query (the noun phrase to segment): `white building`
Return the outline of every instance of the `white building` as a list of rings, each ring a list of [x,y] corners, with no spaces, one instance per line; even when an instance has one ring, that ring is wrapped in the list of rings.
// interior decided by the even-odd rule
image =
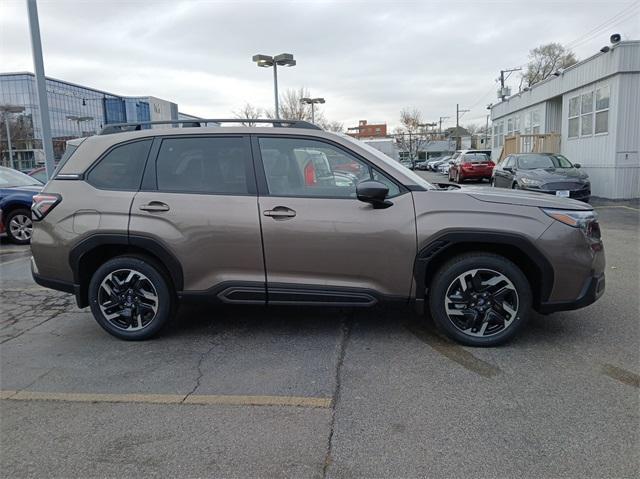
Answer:
[[[505,136],[554,133],[560,134],[560,152],[574,162],[580,163],[591,178],[593,196],[617,199],[640,198],[640,41],[626,41],[611,45],[608,51],[601,52],[551,76],[547,79],[493,106],[491,110],[493,133],[493,158],[499,158],[503,148]],[[526,142],[522,151],[526,151]]]

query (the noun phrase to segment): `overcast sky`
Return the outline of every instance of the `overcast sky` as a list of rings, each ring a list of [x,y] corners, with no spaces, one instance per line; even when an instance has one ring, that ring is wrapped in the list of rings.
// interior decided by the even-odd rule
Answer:
[[[571,45],[579,58],[587,58],[608,42],[609,34],[619,32],[627,39],[640,39],[640,2],[634,1],[406,1],[175,1],[38,1],[46,75],[127,96],[151,95],[178,103],[180,111],[206,117],[227,117],[247,102],[260,107],[273,107],[272,70],[257,68],[251,61],[252,54],[294,53],[298,66],[279,70],[280,89],[307,87],[313,95],[326,97],[325,116],[351,127],[360,119],[379,120],[395,125],[402,107],[418,107],[426,121],[437,121],[440,116],[450,116],[447,125],[455,124],[455,104],[471,109],[460,122],[484,123],[486,104],[495,101],[499,69],[525,64],[529,49],[552,40]],[[25,0],[0,0],[0,71],[33,71]],[[516,73],[509,82],[517,92]]]

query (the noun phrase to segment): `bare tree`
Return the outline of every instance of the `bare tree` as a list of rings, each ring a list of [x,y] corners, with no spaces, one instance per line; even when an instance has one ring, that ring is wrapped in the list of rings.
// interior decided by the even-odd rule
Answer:
[[[233,111],[234,117],[238,119],[243,119],[252,120],[259,119],[262,114],[262,109],[251,104],[247,102],[241,109],[237,111]],[[242,126],[256,126],[256,123],[251,121],[242,122]]]
[[[420,151],[423,150],[428,143],[426,130],[422,120],[422,114],[416,109],[403,108],[400,113],[400,120],[401,126],[394,130],[394,135],[396,144],[400,151],[408,154],[409,159],[414,166]]]
[[[290,120],[300,120],[310,122],[313,120],[312,116],[315,116],[315,124],[327,131],[340,132],[344,132],[344,125],[340,122],[328,120],[316,104],[315,109],[315,113],[312,115],[311,105],[300,102],[302,98],[309,98],[311,95],[308,89],[302,87],[298,89],[288,89],[280,96],[279,101],[280,118]],[[266,117],[271,119],[275,118],[274,110],[265,110]]]
[[[320,122],[316,117],[316,122],[323,130],[333,132],[340,133],[344,132],[344,127],[343,123],[336,121],[327,121],[323,116]]]
[[[560,44],[552,42],[535,48],[529,52],[529,62],[526,69],[521,77],[520,88],[524,82],[528,87],[547,78],[559,69],[565,68],[576,63],[577,59],[573,53]]]

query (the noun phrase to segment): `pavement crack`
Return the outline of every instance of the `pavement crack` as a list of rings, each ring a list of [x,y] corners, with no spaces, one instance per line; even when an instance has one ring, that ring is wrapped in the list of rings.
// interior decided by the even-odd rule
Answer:
[[[352,313],[348,315],[345,322],[344,318],[341,327],[341,335],[338,358],[335,369],[335,387],[331,403],[331,415],[329,432],[323,466],[322,475],[323,479],[327,477],[328,470],[332,460],[331,454],[332,454],[334,430],[335,424],[337,406],[340,400],[341,386],[341,374],[347,346],[350,336],[353,324]]]
[[[216,343],[212,341],[209,348],[205,351],[201,353],[200,357],[197,364],[197,369],[198,375],[196,379],[196,382],[194,386],[184,397],[181,402],[184,402],[189,397],[194,394],[196,390],[200,387],[202,378],[204,374],[202,370],[202,365],[205,359],[217,345]]]

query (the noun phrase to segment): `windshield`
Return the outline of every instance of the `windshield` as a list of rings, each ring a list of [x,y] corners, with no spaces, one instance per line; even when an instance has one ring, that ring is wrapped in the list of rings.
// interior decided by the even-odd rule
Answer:
[[[376,149],[366,143],[349,136],[345,134],[337,133],[338,136],[349,141],[350,142],[355,144],[375,156],[386,164],[389,168],[410,178],[416,184],[428,189],[436,189],[434,186],[412,171],[407,169],[398,162],[395,161],[387,155]]]
[[[0,187],[5,188],[17,187],[30,186],[42,186],[42,184],[34,178],[31,177],[16,170],[10,169],[11,168],[0,167]]]
[[[518,156],[518,168],[527,170],[536,169],[559,168],[572,168],[573,166],[568,159],[561,155],[551,155],[530,154],[526,155]]]

